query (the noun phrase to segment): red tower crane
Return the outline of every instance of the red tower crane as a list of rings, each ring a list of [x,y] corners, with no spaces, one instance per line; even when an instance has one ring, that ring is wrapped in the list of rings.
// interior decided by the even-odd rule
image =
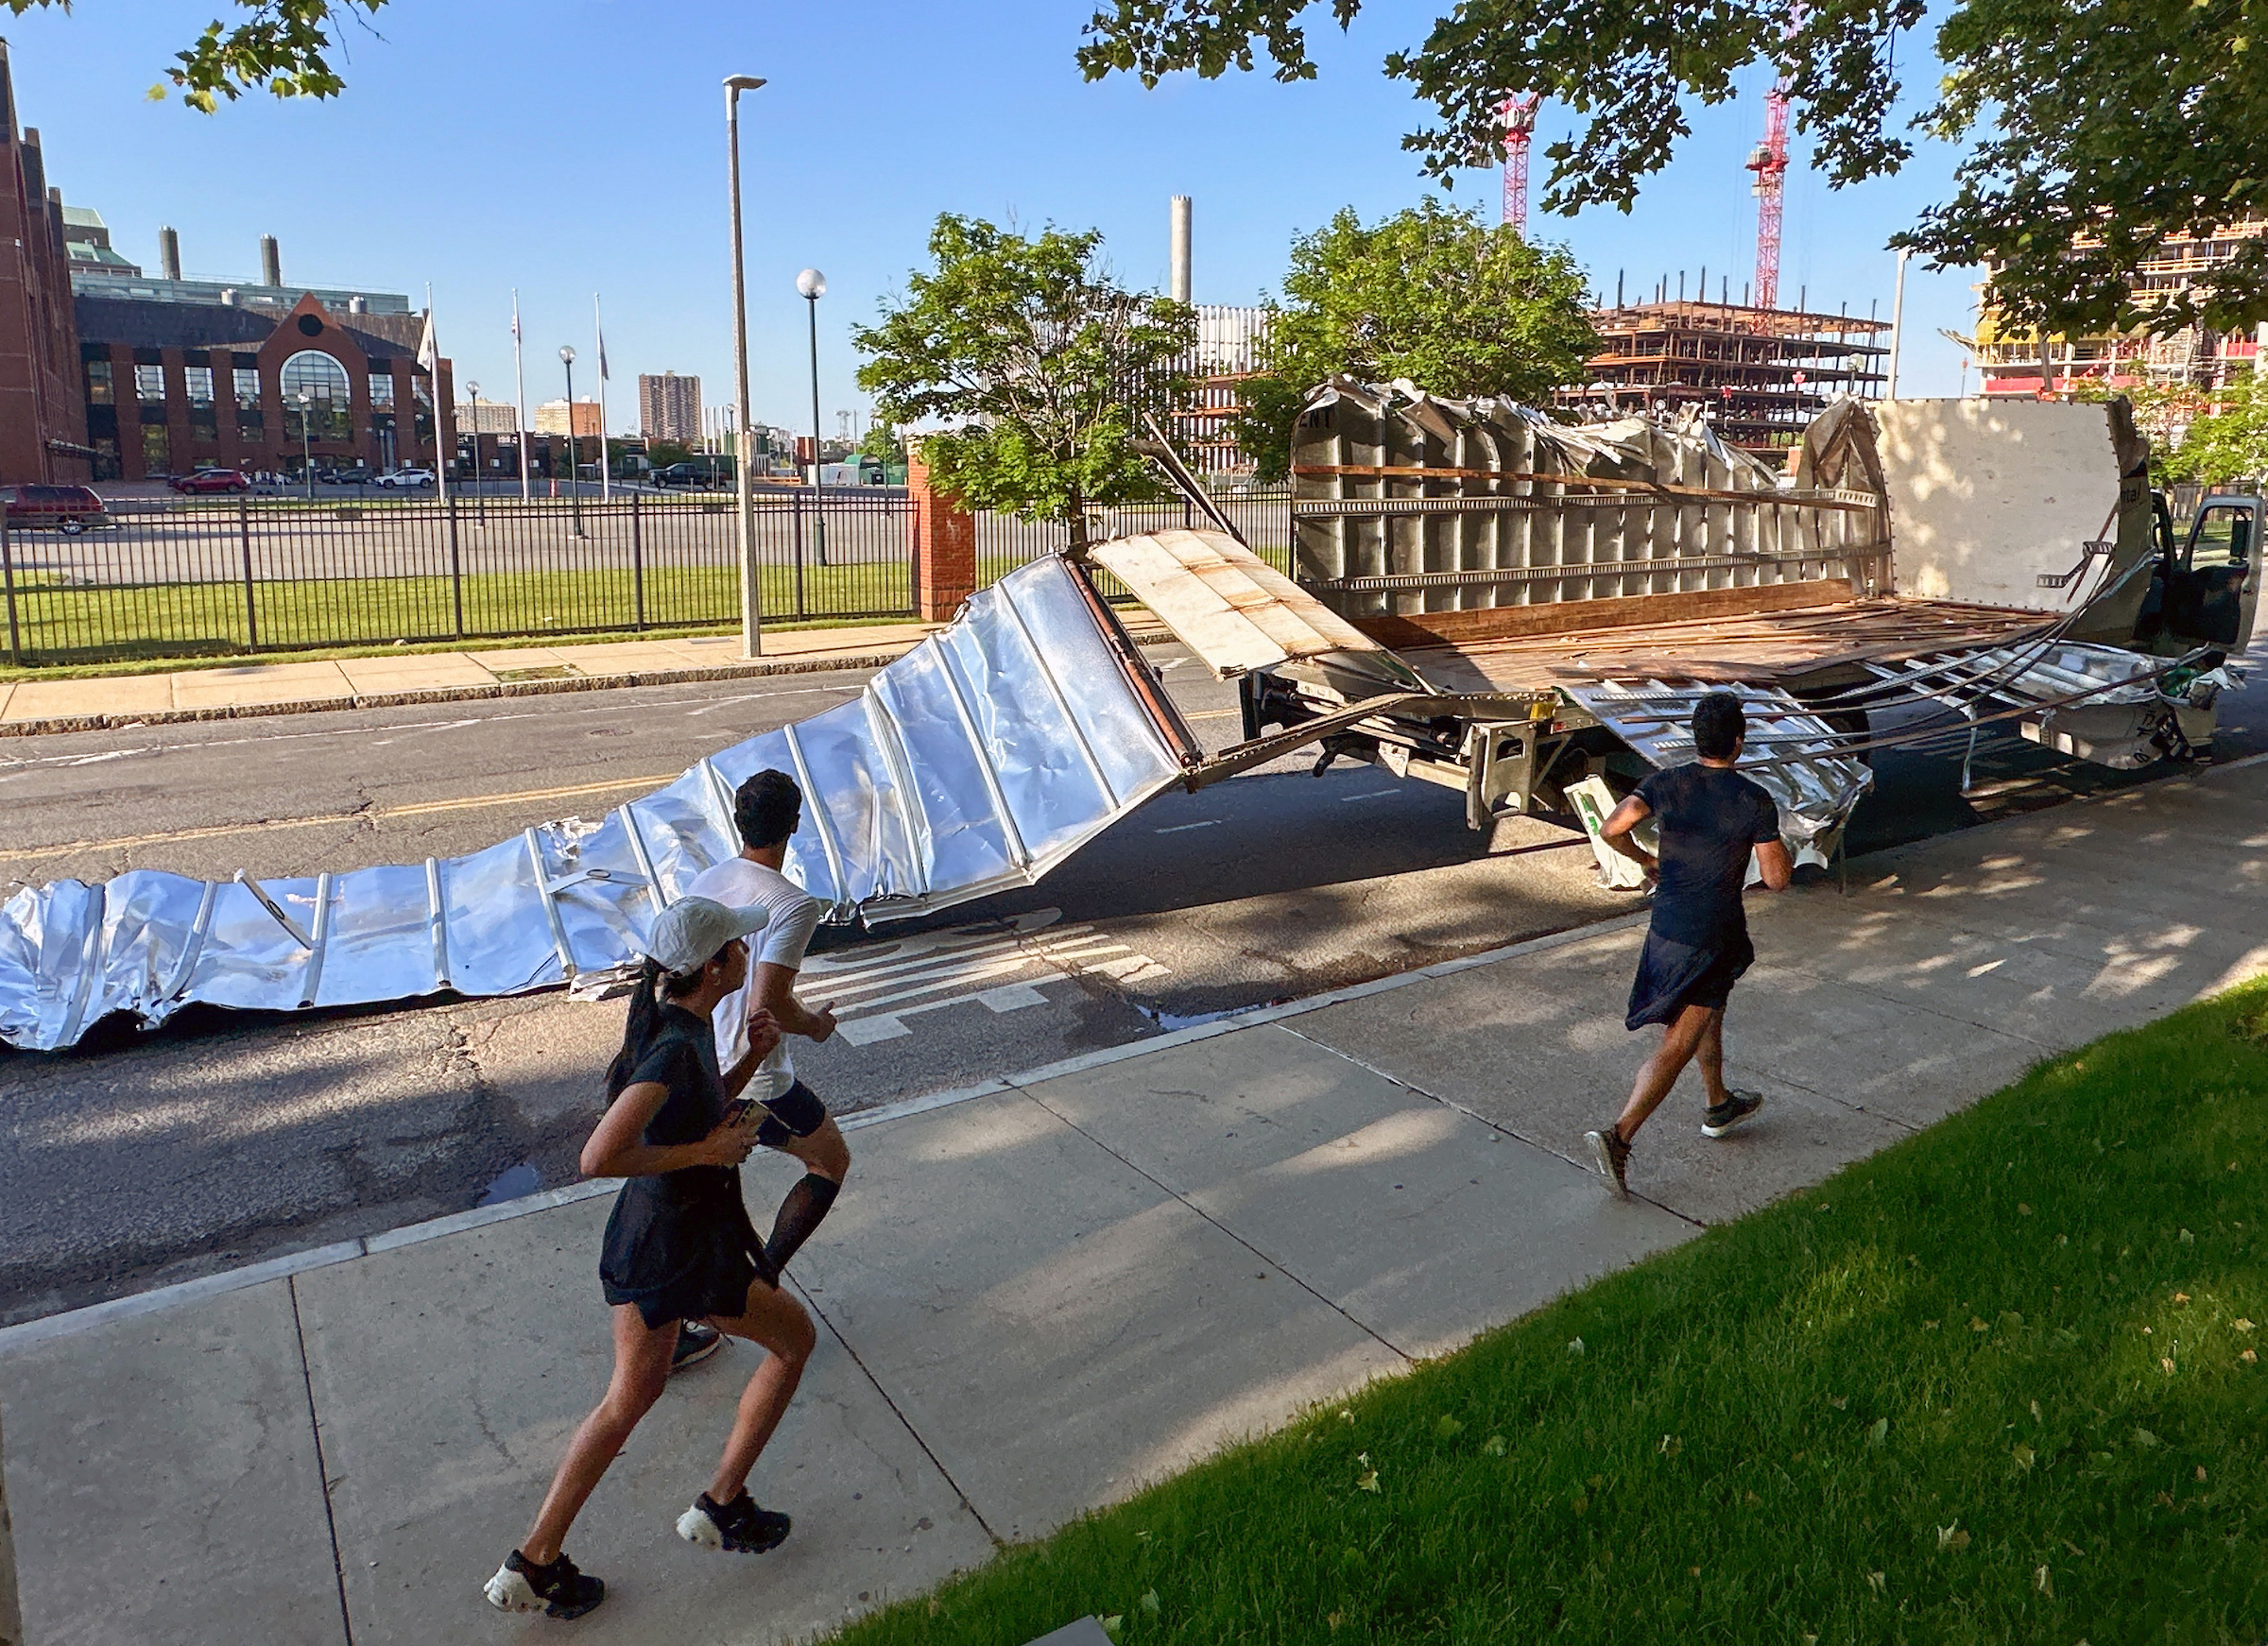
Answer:
[[[1510,225],[1524,238],[1528,186],[1528,155],[1539,101],[1538,94],[1527,93],[1504,99],[1497,108],[1504,126],[1502,222]]]
[[[1788,98],[1785,79],[1776,83],[1765,98],[1767,119],[1764,142],[1752,150],[1744,167],[1754,174],[1752,191],[1759,202],[1755,292],[1756,307],[1768,309],[1777,307],[1777,285],[1780,261],[1784,179],[1788,164],[1787,131]]]

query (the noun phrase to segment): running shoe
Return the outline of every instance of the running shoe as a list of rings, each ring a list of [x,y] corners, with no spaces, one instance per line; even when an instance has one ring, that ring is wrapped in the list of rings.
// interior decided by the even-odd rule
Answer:
[[[1618,1126],[1585,1133],[1585,1140],[1590,1150],[1595,1167],[1619,1195],[1627,1195],[1626,1172],[1632,1146],[1621,1137]]]
[[[787,1515],[759,1508],[746,1488],[730,1503],[719,1506],[705,1491],[677,1521],[678,1535],[699,1547],[729,1552],[761,1553],[779,1546],[789,1535],[791,1520]]]
[[[702,1362],[717,1353],[724,1345],[724,1333],[704,1322],[681,1321],[669,1369],[672,1375]]]
[[[500,1610],[524,1613],[541,1609],[551,1619],[568,1620],[578,1618],[594,1609],[605,1598],[605,1584],[597,1578],[583,1574],[563,1552],[548,1566],[534,1565],[516,1549],[483,1588],[486,1599]]]
[[[1730,1089],[1726,1104],[1709,1106],[1705,1110],[1701,1130],[1705,1137],[1712,1139],[1723,1137],[1755,1114],[1761,1107],[1763,1101],[1761,1094],[1752,1091]]]

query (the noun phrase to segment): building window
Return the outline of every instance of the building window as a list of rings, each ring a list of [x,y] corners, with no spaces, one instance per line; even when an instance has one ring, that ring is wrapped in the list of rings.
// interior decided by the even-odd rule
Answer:
[[[198,440],[211,441],[218,438],[214,373],[209,366],[184,367],[184,382],[193,437]]]
[[[287,407],[302,405],[301,395],[306,397],[303,409],[310,420],[307,426],[314,440],[351,441],[352,437],[350,378],[336,358],[322,351],[304,351],[288,357],[281,372],[281,389]]]
[[[143,425],[142,432],[145,474],[154,477],[171,474],[172,463],[168,430],[163,423]]]
[[[112,363],[108,360],[93,360],[85,363],[86,386],[86,397],[89,404],[110,405],[114,403],[114,383]]]
[[[118,443],[114,438],[96,437],[92,442],[95,454],[93,460],[93,479],[96,481],[114,481],[122,478]]]
[[[138,364],[135,368],[136,399],[146,403],[162,403],[165,398],[164,368],[161,365]]]
[[[260,375],[256,368],[237,366],[233,369],[233,387],[238,411],[259,412],[262,406]]]
[[[372,372],[369,378],[369,399],[373,410],[391,410],[395,404],[394,381],[390,373]]]
[[[433,450],[436,444],[434,409],[430,380],[423,378],[413,378],[412,385],[414,404],[413,437],[420,450]]]

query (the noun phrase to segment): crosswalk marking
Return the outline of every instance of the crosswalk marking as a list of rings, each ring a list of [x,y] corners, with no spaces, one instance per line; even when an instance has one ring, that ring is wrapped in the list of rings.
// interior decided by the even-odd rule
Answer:
[[[1086,923],[1063,924],[1060,910],[1049,909],[1016,917],[1006,928],[992,923],[921,934],[807,959],[798,990],[807,1002],[836,1003],[839,1033],[848,1045],[858,1046],[912,1034],[905,1019],[915,1014],[969,1003],[999,1014],[1048,1003],[1040,985],[1093,973],[1124,985],[1171,975],[1169,969]]]

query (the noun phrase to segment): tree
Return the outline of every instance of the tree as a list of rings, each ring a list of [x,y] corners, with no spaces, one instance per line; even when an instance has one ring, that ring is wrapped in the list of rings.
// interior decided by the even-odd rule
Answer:
[[[907,460],[906,442],[898,428],[885,418],[877,417],[867,430],[857,449],[861,456],[887,466],[903,465]]]
[[[1690,132],[1687,108],[1730,100],[1741,70],[1764,62],[1783,79],[1818,166],[1836,188],[1898,171],[1914,152],[1906,129],[1973,146],[1959,163],[1952,194],[1893,239],[1940,266],[1991,266],[1996,301],[2016,319],[2059,331],[2177,328],[2197,317],[2225,330],[2268,319],[2268,244],[2254,239],[2205,287],[2138,304],[2131,278],[2140,257],[2166,236],[2205,233],[2268,210],[2268,43],[2250,39],[2260,19],[2245,0],[1952,0],[1933,41],[1943,74],[1936,100],[1903,130],[1893,127],[1898,37],[1923,24],[1925,0],[1459,0],[1416,51],[1391,55],[1385,66],[1433,104],[1438,122],[1404,140],[1436,177],[1488,162],[1499,136],[1496,105],[1510,92],[1537,92],[1584,117],[1581,133],[1552,145],[1544,208],[1568,214],[1599,202],[1628,210],[1641,184]],[[1321,0],[1113,0],[1091,21],[1078,60],[1090,79],[1129,71],[1153,84],[1167,72],[1250,70],[1258,43],[1285,80],[1314,77],[1300,21]],[[1363,0],[1330,0],[1336,22],[1350,25]]]
[[[235,101],[246,90],[264,89],[280,97],[337,95],[345,84],[327,60],[337,18],[359,11],[375,15],[387,0],[233,0],[239,9],[251,14],[232,28],[215,19],[190,47],[176,54],[177,66],[164,73],[186,105],[211,114],[221,97]],[[20,15],[36,8],[69,8],[70,0],[3,0],[10,11]],[[151,100],[163,100],[168,94],[163,81],[150,89]]]
[[[2211,488],[2238,481],[2254,482],[2268,474],[2268,383],[2261,382],[2256,366],[2216,390],[2190,390],[2193,405],[2182,408],[2191,414],[2164,453],[2161,473],[2165,480],[2197,482]]]
[[[884,306],[879,325],[853,327],[853,342],[867,357],[857,383],[876,397],[876,420],[895,424],[940,421],[945,430],[918,437],[923,457],[940,486],[976,506],[1064,523],[1075,549],[1085,545],[1087,513],[1095,506],[1157,495],[1156,481],[1131,442],[1143,437],[1140,412],[1165,414],[1187,398],[1194,314],[1183,304],[1121,289],[1101,263],[1101,234],[1045,229],[1034,239],[974,218],[941,214],[929,238],[932,270],[913,272],[905,299]]]
[[[1528,403],[1545,403],[1554,387],[1580,380],[1598,341],[1586,316],[1586,280],[1565,249],[1531,247],[1510,226],[1488,227],[1477,214],[1453,211],[1429,198],[1366,228],[1351,208],[1341,210],[1326,228],[1295,242],[1284,284],[1285,304],[1273,308],[1262,375],[1245,384],[1237,437],[1263,480],[1281,479],[1288,471],[1291,434],[1307,394],[1333,372],[1373,382],[1406,377],[1430,391],[1458,397],[1495,395]]]

